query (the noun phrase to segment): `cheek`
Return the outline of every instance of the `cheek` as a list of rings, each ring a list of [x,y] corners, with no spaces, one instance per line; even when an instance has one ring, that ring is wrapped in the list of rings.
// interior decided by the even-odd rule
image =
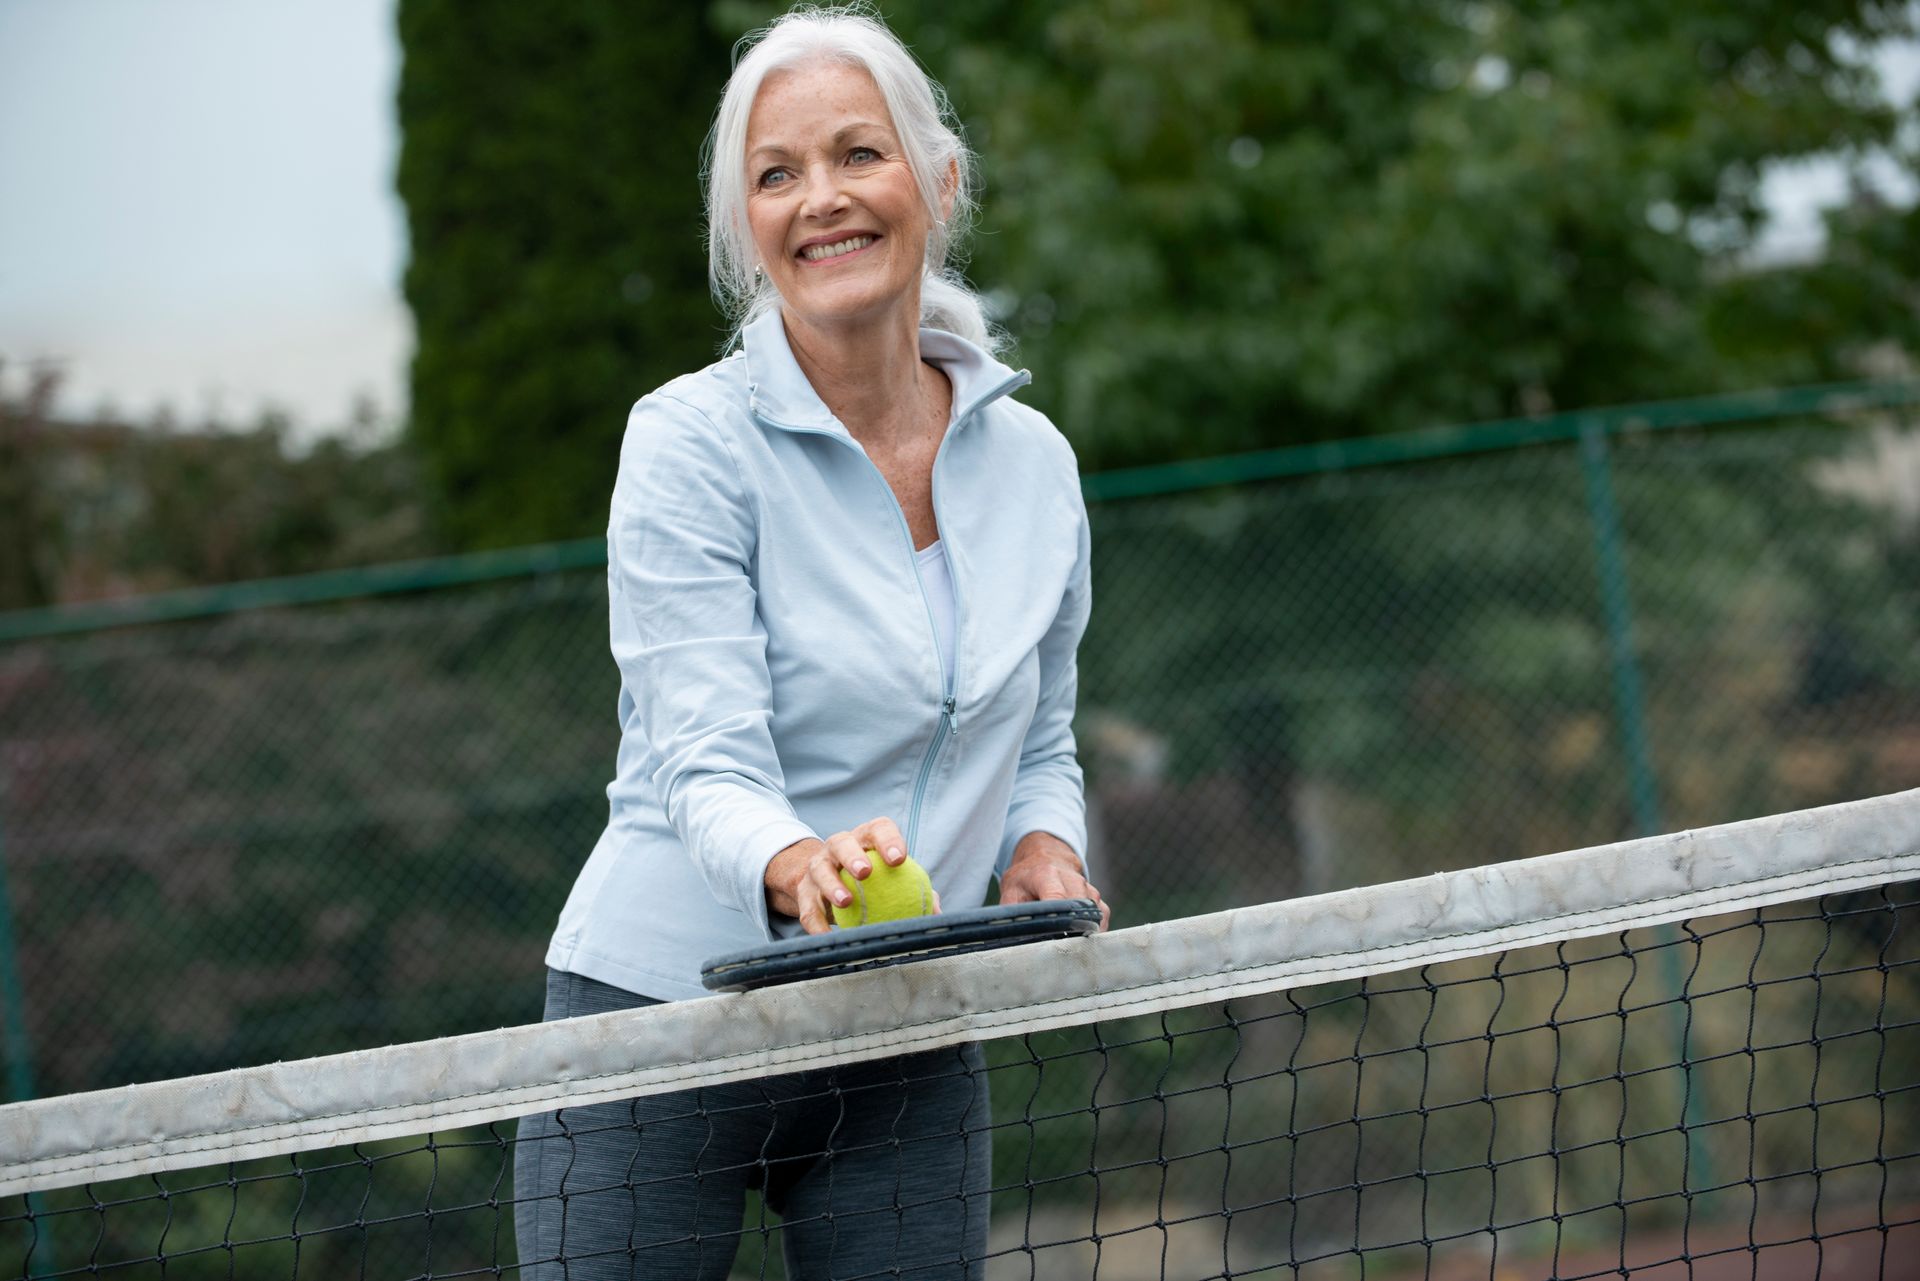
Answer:
[[[753,244],[761,251],[762,256],[770,259],[782,256],[785,237],[786,220],[782,212],[775,206],[762,202],[749,205],[747,213],[748,228]]]
[[[894,229],[897,250],[923,244],[926,233],[931,230],[931,225],[919,200],[917,189],[904,193],[895,193],[885,207],[885,217]]]

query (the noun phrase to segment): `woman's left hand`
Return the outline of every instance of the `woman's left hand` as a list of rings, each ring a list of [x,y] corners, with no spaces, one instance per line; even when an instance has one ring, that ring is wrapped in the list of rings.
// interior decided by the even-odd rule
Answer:
[[[1076,898],[1090,899],[1100,907],[1101,929],[1106,930],[1111,912],[1097,889],[1086,879],[1084,865],[1069,845],[1050,833],[1033,831],[1020,840],[1008,869],[1000,879],[1000,903],[1005,904]]]

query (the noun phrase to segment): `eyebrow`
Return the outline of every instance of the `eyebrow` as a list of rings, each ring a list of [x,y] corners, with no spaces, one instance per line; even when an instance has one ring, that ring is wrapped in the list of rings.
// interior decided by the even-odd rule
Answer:
[[[837,146],[853,135],[865,130],[877,130],[891,135],[891,128],[878,122],[860,120],[849,123],[837,130],[830,141]],[[749,160],[764,154],[779,156],[790,154],[789,148],[782,144],[770,143],[755,148],[748,155]]]

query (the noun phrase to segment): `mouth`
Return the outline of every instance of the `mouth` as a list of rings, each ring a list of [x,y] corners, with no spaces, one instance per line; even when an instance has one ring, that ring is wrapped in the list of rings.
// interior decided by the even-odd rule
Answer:
[[[812,264],[823,263],[840,260],[864,251],[882,239],[873,233],[857,233],[835,241],[812,243],[801,247],[795,254],[801,261]]]

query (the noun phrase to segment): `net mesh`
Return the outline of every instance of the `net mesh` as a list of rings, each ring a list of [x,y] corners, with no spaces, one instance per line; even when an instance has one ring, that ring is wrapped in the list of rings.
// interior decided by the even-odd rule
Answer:
[[[84,1175],[0,1200],[0,1277],[858,1276],[1439,1278],[1908,1277],[1920,1258],[1920,886],[1904,872],[1889,882],[1673,921],[1655,904],[1629,927],[1460,957],[1437,923],[1430,955],[1336,981],[1107,1018],[1098,999],[1057,1026],[901,1057],[871,1057],[758,1080],[713,1082],[692,1071],[669,1091],[460,1129],[86,1183]],[[862,999],[859,979],[812,985],[814,1003]],[[1131,932],[1045,947],[1128,948]],[[1179,942],[1196,951],[1220,929],[1196,922]],[[695,1003],[724,1021],[750,997]],[[515,1167],[538,1162],[550,1177],[516,1188]],[[120,1107],[128,1096],[108,1091],[87,1103],[94,1112]],[[1335,894],[1314,907],[1334,916],[1360,900]],[[963,976],[993,957],[936,962]]]

